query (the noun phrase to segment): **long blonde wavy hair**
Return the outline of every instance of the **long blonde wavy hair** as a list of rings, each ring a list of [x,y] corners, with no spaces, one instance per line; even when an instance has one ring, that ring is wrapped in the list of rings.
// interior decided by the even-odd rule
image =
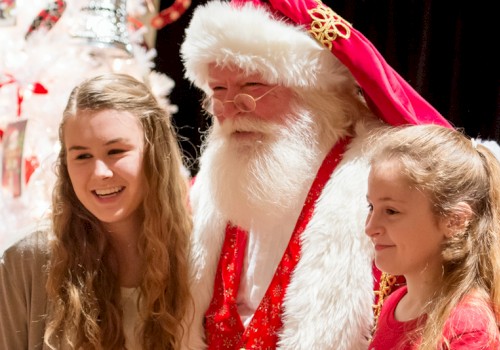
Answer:
[[[53,348],[58,348],[62,344],[77,349],[125,349],[125,344],[120,297],[120,288],[116,272],[112,267],[116,260],[102,225],[78,200],[72,187],[66,163],[66,150],[64,142],[64,122],[79,111],[98,111],[107,109],[130,112],[140,120],[145,135],[144,168],[146,181],[145,196],[141,209],[143,220],[137,248],[145,264],[139,294],[140,339],[143,349],[178,349],[183,331],[181,321],[191,300],[188,285],[188,270],[189,238],[192,226],[191,219],[187,206],[187,180],[181,171],[182,159],[178,141],[168,112],[160,106],[148,87],[131,76],[119,74],[108,74],[86,80],[72,91],[65,109],[59,132],[61,147],[57,163],[58,178],[53,193],[53,226],[55,238],[52,242],[47,287],[48,297],[51,306],[44,340]]]
[[[451,312],[466,296],[473,295],[476,305],[490,317],[489,329],[492,341],[497,334],[500,322],[500,163],[486,147],[471,140],[459,131],[435,125],[420,125],[391,130],[387,133],[377,136],[381,141],[375,149],[371,165],[388,160],[399,162],[404,175],[409,182],[428,196],[436,217],[453,217],[457,212],[459,203],[467,203],[473,211],[471,216],[461,232],[457,232],[442,246],[443,272],[441,287],[436,293],[436,297],[430,301],[424,311],[427,315],[426,323],[409,336],[409,340],[421,339],[419,350],[436,350],[439,344],[449,349],[449,339],[444,339],[443,330],[446,322]]]

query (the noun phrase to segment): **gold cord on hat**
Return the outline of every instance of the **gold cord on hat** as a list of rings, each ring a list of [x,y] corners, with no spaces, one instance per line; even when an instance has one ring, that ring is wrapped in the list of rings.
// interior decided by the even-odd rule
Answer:
[[[309,30],[308,30],[317,41],[330,50],[331,50],[333,41],[340,37],[346,39],[350,38],[352,25],[337,14],[330,8],[326,6],[319,0],[315,0],[318,6],[307,11],[313,20]]]

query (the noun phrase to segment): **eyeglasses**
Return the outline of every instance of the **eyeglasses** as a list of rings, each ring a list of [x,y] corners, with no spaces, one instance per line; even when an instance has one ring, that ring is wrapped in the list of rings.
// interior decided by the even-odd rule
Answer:
[[[222,101],[214,97],[213,96],[206,101],[208,105],[206,109],[215,115],[218,115],[223,113],[225,103],[233,103],[239,111],[244,112],[253,112],[256,108],[256,102],[263,98],[265,96],[278,87],[277,85],[276,85],[260,96],[255,98],[251,95],[245,93],[241,93],[234,96],[233,100],[228,100]]]

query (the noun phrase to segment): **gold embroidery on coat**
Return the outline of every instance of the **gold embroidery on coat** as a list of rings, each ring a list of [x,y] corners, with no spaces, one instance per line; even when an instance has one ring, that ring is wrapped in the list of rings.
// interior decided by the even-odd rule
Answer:
[[[389,295],[392,291],[393,287],[397,281],[397,277],[384,272],[382,272],[380,279],[379,286],[379,290],[374,292],[376,297],[378,297],[377,302],[373,307],[374,311],[374,329],[375,329],[381,310],[383,304],[385,300]]]

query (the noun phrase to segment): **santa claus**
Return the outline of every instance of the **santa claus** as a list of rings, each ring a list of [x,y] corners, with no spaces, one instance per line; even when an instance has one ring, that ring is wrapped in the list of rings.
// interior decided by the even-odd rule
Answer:
[[[372,246],[363,231],[367,212],[366,191],[369,166],[366,157],[366,140],[372,130],[382,125],[435,123],[449,126],[448,122],[419,96],[383,59],[368,41],[349,24],[320,2],[311,0],[262,2],[240,0],[231,2],[214,1],[195,9],[181,49],[187,78],[207,94],[203,105],[213,117],[213,125],[206,136],[200,160],[200,169],[190,195],[195,223],[193,241],[191,289],[194,301],[184,346],[190,349],[367,349],[373,318]]]

